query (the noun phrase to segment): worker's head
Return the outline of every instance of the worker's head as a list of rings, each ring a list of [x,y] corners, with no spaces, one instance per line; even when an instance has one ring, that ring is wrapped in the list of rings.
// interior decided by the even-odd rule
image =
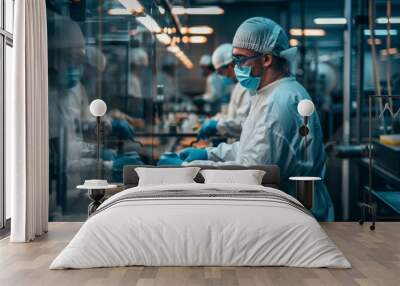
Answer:
[[[161,69],[164,73],[171,77],[174,77],[176,72],[176,65],[177,67],[176,61],[175,59],[169,56],[168,56],[164,58],[162,62]]]
[[[213,72],[215,70],[212,64],[212,60],[210,55],[208,54],[204,54],[200,59],[199,63],[202,71],[202,75],[206,77],[207,76]]]
[[[149,60],[148,55],[144,49],[142,48],[135,48],[131,50],[131,70],[136,73],[140,73],[149,66]]]
[[[256,17],[249,19],[242,23],[236,32],[233,41],[233,61],[235,64],[235,73],[240,83],[247,88],[256,90],[274,81],[281,76],[288,73],[288,63],[296,58],[297,47],[290,48],[287,35],[280,25],[269,19],[260,17]]]
[[[102,72],[105,70],[107,64],[107,60],[104,54],[98,47],[94,46],[86,46],[86,57],[87,61],[86,64],[95,71]]]
[[[86,48],[86,59],[83,72],[81,82],[82,80],[82,83],[86,84],[94,80],[95,81],[99,80],[99,74],[103,73],[106,68],[107,64],[107,59],[106,57],[99,47],[91,45],[87,45]]]
[[[78,84],[82,75],[86,58],[85,39],[79,26],[76,22],[64,17],[61,17],[49,22],[51,29],[49,29],[48,46],[49,51],[48,60],[49,75],[51,84],[55,84],[60,89],[67,89],[72,88]]]
[[[219,75],[231,78],[232,80],[236,81],[236,77],[235,75],[232,54],[233,49],[232,44],[226,43],[217,47],[212,56],[212,62],[215,69]]]

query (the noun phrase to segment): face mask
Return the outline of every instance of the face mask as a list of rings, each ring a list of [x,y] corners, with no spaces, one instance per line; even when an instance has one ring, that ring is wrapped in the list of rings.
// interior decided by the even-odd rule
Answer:
[[[257,77],[251,76],[251,74],[252,68],[248,66],[241,66],[235,65],[234,69],[237,79],[244,88],[252,90],[257,90],[259,86],[261,81],[261,77]]]
[[[72,67],[68,67],[63,73],[59,75],[58,82],[59,86],[63,88],[67,88],[69,89],[75,87],[79,82],[81,78],[82,72],[83,71],[81,67],[76,67],[78,68]]]
[[[221,76],[223,80],[223,84],[227,86],[228,85],[230,85],[234,83],[234,81],[229,77],[225,76]]]

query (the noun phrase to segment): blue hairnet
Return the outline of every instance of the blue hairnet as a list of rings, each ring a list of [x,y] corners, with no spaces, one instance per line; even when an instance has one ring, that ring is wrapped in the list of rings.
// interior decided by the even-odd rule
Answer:
[[[289,47],[288,38],[282,27],[275,22],[267,18],[259,17],[254,17],[247,20],[240,25],[235,34],[233,41],[233,48],[242,48],[251,50],[263,54],[271,53],[272,54],[290,61],[294,60],[297,52],[297,47]]]

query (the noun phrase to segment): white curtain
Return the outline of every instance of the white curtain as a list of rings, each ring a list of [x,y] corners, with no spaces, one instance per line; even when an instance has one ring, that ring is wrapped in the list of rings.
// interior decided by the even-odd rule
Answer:
[[[47,56],[47,28],[45,0],[19,0],[15,2],[14,35],[14,44],[13,51],[14,55],[13,88],[13,95],[6,99],[6,162],[7,166],[6,187],[11,188],[11,199],[12,203],[11,218],[11,233],[10,242],[26,242],[30,241],[46,232],[48,228],[48,132],[48,79]]]

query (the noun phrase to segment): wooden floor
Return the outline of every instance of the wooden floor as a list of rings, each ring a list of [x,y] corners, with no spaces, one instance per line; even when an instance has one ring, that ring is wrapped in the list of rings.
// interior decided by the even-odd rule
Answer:
[[[400,223],[377,223],[377,230],[373,233],[368,229],[368,225],[360,226],[356,223],[337,223],[323,224],[324,228],[351,262],[354,268],[348,270],[332,269],[310,269],[279,267],[134,267],[91,269],[85,270],[48,270],[49,264],[79,229],[81,223],[50,223],[49,234],[29,244],[10,244],[7,238],[0,241],[0,286],[35,285],[73,286],[78,285],[137,285],[143,286],[164,285],[168,286],[191,285],[225,285],[230,286],[241,285],[246,286],[277,285],[381,285],[385,286],[400,285]]]

